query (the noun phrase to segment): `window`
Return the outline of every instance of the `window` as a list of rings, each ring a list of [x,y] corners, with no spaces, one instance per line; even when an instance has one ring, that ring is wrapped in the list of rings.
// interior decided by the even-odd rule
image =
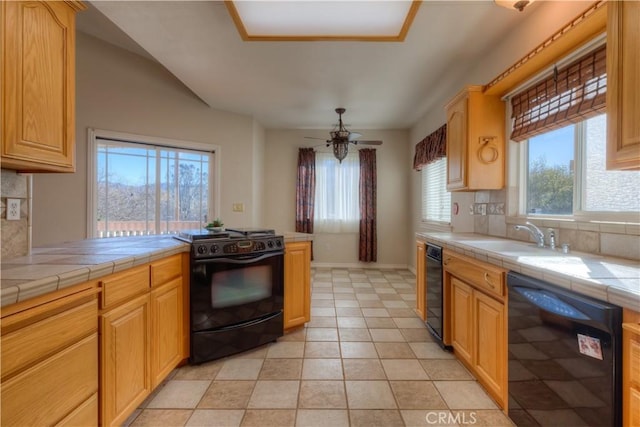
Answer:
[[[356,233],[359,229],[359,161],[357,153],[348,155],[341,163],[336,160],[332,153],[316,153],[316,183],[315,198],[314,231],[321,233],[339,233],[343,232]]]
[[[93,141],[94,170],[90,213],[93,237],[103,237],[174,233],[180,230],[200,227],[207,221],[211,197],[211,183],[212,153],[179,148],[96,137]]]
[[[580,122],[530,138],[526,144],[526,164],[525,185],[521,186],[525,192],[526,213],[530,215],[585,215],[606,212],[610,218],[612,213],[636,213],[640,211],[640,197],[637,190],[640,186],[640,171],[606,171],[606,115],[602,114]]]
[[[444,157],[423,167],[422,172],[422,221],[428,221],[443,222],[450,223],[451,219],[451,193],[446,191],[446,158]]]

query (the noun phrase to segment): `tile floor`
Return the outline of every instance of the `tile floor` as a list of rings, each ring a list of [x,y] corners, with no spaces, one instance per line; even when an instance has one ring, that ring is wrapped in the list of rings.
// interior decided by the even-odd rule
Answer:
[[[311,321],[305,327],[287,334],[278,341],[244,353],[196,366],[186,366],[176,369],[167,381],[155,391],[127,421],[130,426],[328,426],[332,427],[349,426],[426,426],[445,425],[512,426],[510,422],[469,373],[450,353],[445,352],[434,342],[412,308],[415,304],[415,276],[407,270],[349,269],[341,268],[325,269],[312,269],[312,288]]]

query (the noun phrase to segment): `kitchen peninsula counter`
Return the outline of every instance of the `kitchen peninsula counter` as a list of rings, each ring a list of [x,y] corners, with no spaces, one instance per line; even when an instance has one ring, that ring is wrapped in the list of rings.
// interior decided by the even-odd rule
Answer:
[[[32,255],[7,259],[2,259],[1,266],[0,287],[1,307],[19,302],[128,269],[179,253],[190,251],[190,244],[176,239],[168,235],[152,236],[118,237],[90,239],[60,243],[32,249]],[[313,235],[293,232],[282,232],[286,242],[313,240]]]
[[[566,254],[546,248],[538,248],[532,243],[503,239],[491,236],[469,233],[420,232],[415,234],[417,240],[436,244],[448,249],[500,267],[539,279],[545,280],[558,286],[570,289],[582,294],[619,305],[635,311],[640,311],[640,262],[631,260],[572,251]]]

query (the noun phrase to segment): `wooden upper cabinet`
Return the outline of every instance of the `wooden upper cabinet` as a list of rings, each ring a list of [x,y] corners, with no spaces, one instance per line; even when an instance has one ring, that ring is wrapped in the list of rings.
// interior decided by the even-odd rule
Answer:
[[[634,170],[640,170],[640,54],[640,1],[610,1],[607,5],[608,22],[607,27],[607,133],[607,169]]]
[[[87,7],[78,2],[70,1],[43,2],[27,1],[11,1],[0,4],[2,27],[2,65],[0,69],[0,79],[2,83],[2,115],[1,162],[3,168],[32,172],[75,172],[75,13]]]
[[[446,106],[447,122],[447,190],[452,191],[503,189],[505,182],[505,103],[497,96],[491,96],[482,94],[482,86],[467,86],[454,97]]]

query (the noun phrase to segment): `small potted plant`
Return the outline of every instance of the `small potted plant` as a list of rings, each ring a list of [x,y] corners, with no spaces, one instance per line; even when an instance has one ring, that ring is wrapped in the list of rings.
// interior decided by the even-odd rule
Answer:
[[[220,218],[216,218],[212,223],[207,224],[206,228],[213,231],[221,231],[225,230],[223,228],[224,224],[222,220]]]

